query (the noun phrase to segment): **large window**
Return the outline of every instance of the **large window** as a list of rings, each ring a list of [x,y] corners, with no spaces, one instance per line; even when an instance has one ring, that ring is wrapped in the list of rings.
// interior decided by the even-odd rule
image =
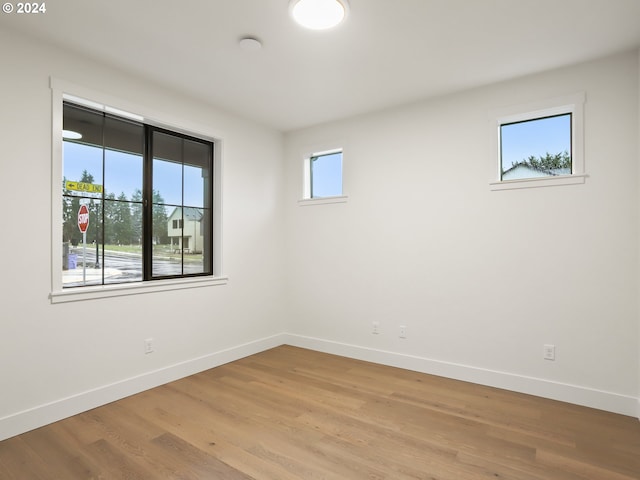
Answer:
[[[209,275],[213,275],[213,243],[212,236],[213,214],[213,142],[159,128],[116,115],[65,102],[63,106],[63,165],[62,194],[63,212],[62,287],[74,287]]]

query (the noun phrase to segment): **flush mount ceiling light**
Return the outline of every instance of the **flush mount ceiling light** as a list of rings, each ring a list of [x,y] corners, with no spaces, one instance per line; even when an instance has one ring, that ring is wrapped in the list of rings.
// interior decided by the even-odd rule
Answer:
[[[290,3],[290,11],[295,21],[306,28],[318,30],[331,28],[339,24],[344,18],[347,12],[347,0],[292,0]]]

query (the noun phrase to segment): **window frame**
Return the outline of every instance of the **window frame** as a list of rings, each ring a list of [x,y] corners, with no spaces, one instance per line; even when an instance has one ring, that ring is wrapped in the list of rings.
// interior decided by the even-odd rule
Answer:
[[[120,296],[227,284],[228,278],[223,274],[221,234],[222,218],[222,163],[223,139],[209,128],[135,104],[50,76],[50,87],[52,91],[52,114],[51,223],[51,291],[49,296],[51,303],[59,303]],[[75,103],[95,110],[138,121],[160,129],[164,129],[183,135],[199,138],[213,143],[212,187],[213,193],[212,216],[212,251],[213,267],[212,274],[183,277],[155,279],[151,281],[146,281],[66,288],[62,287],[62,222],[57,220],[62,218],[62,196],[60,192],[60,183],[63,176],[62,134],[64,101]]]
[[[207,262],[208,272],[184,274],[184,251],[189,247],[181,247],[181,274],[167,275],[155,275],[153,271],[153,248],[152,239],[153,235],[150,230],[153,226],[153,194],[152,189],[156,189],[153,183],[153,169],[156,159],[153,139],[155,134],[166,135],[201,144],[211,144],[211,168],[209,172],[210,182],[210,187],[209,195],[202,208],[204,211],[209,210],[213,213],[213,190],[215,186],[213,167],[215,160],[215,142],[196,137],[192,134],[179,133],[166,128],[162,128],[145,124],[146,139],[145,143],[147,150],[148,163],[144,165],[145,172],[144,176],[149,182],[143,186],[143,199],[151,206],[144,211],[145,218],[142,224],[146,226],[144,234],[145,249],[148,253],[143,256],[144,260],[143,267],[143,281],[158,281],[172,277],[177,278],[184,278],[202,276],[210,276],[214,274],[213,243],[212,231],[213,217],[209,220],[209,228],[205,230],[204,239],[210,236],[211,246],[211,251],[207,253],[203,252],[204,258]],[[182,210],[182,217],[178,222],[181,233],[181,242],[184,242],[184,210],[188,208],[199,208],[184,204],[184,197],[181,205],[173,205]]]
[[[303,174],[302,199],[297,202],[301,206],[319,205],[337,203],[347,203],[348,197],[345,193],[344,156],[344,148],[317,149],[303,154]],[[313,197],[312,194],[313,189],[312,186],[313,177],[312,172],[312,163],[314,158],[331,155],[338,153],[342,154],[341,168],[341,189],[342,193],[339,195],[320,197]]]
[[[564,185],[584,184],[587,176],[584,161],[584,104],[587,98],[583,92],[572,95],[550,99],[532,103],[504,108],[490,111],[489,118],[491,144],[490,159],[490,189],[495,191]],[[501,126],[570,114],[571,120],[570,130],[571,140],[571,157],[572,169],[571,174],[518,179],[502,180],[501,135]]]

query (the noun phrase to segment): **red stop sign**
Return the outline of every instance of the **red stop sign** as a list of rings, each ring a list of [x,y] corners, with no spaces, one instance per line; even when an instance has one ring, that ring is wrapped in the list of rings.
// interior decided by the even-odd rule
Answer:
[[[86,233],[89,223],[89,211],[86,205],[81,205],[78,214],[78,225],[79,229],[82,233]]]

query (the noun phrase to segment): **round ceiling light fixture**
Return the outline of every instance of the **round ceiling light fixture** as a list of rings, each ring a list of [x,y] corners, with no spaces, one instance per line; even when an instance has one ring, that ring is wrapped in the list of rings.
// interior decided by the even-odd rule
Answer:
[[[342,22],[347,13],[347,0],[292,0],[290,3],[290,11],[295,21],[306,28],[317,30],[327,29],[335,26]]]

